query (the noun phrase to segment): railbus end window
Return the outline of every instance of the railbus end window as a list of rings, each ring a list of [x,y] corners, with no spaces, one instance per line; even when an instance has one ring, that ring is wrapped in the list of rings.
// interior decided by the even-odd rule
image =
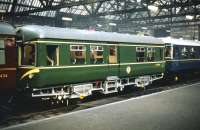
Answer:
[[[21,46],[21,52],[22,50],[21,55],[21,65],[35,65],[35,45],[31,44],[25,44]]]

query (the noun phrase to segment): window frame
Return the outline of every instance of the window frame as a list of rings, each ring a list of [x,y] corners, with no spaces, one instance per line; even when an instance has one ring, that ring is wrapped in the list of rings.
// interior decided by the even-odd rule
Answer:
[[[156,61],[156,49],[154,47],[148,47],[146,48],[147,51],[146,51],[146,58],[147,58],[147,62],[153,62]],[[152,61],[149,61],[148,57],[149,58],[149,55],[148,55],[150,53],[152,54],[153,60]],[[149,50],[149,49],[151,49]],[[151,50],[151,51],[150,51]]]
[[[145,58],[146,60],[145,56],[146,48],[145,47],[136,47],[136,62],[145,62]],[[141,61],[137,58],[141,58],[143,57],[138,57],[137,54],[140,53],[143,52],[144,54],[144,55],[143,59],[144,57],[143,61]],[[143,48],[143,50],[141,49]]]
[[[173,55],[174,47],[173,46],[169,44],[170,45],[165,45],[164,54],[165,59],[168,59],[166,60],[171,59],[169,60],[173,59]],[[171,55],[167,56],[166,55],[166,51],[169,46],[170,50],[170,53],[169,54]]]
[[[189,53],[188,48],[187,46],[182,46],[181,49],[181,58],[184,59],[189,59],[190,57]]]
[[[19,65],[22,66],[36,66],[37,58],[37,49],[36,44],[30,43],[26,43],[21,45],[20,44],[18,51],[20,52],[18,53],[19,59]],[[24,58],[22,52],[22,47],[25,48],[23,47],[27,45],[33,45],[34,47],[35,52],[34,59],[34,64],[30,65],[29,63],[29,65],[23,64],[22,59]],[[23,50],[23,52],[24,52],[24,51]]]
[[[56,53],[56,64],[52,65],[49,65],[46,63],[47,66],[56,67],[56,66],[60,66],[60,46],[55,44],[47,44],[46,47],[46,58],[47,62],[48,60],[47,54],[48,56],[47,47],[50,46],[56,46],[56,51],[55,49]]]
[[[69,46],[70,50],[70,64],[76,65],[80,64],[83,65],[81,64],[86,64],[87,62],[87,46],[86,45],[78,44],[72,44]],[[82,56],[84,51],[84,55],[85,55],[83,59],[84,59],[84,62],[83,63],[79,63],[76,61],[73,61],[72,62],[72,57],[73,59],[74,60],[75,58],[73,58],[72,56],[72,52],[78,52],[82,52]],[[79,47],[76,49],[71,48],[75,46]],[[84,48],[80,49],[80,47],[81,46]],[[74,53],[76,55],[74,56],[77,57],[76,53]]]
[[[105,63],[104,58],[104,46],[100,45],[90,45],[90,63],[92,64],[104,64]],[[94,62],[92,63],[92,55],[95,55],[91,53],[93,52],[92,51],[98,52],[102,52],[102,53],[101,57],[103,57],[98,59],[102,59],[102,63],[98,63]],[[96,58],[93,59],[94,61],[95,59]],[[102,49],[99,49],[100,48]],[[97,56],[98,56],[98,55],[97,54]]]
[[[111,64],[117,64],[118,62],[118,46],[114,45],[109,45],[108,48],[108,63]],[[115,52],[114,54],[116,55],[110,55],[111,53],[110,54],[111,51],[110,50],[113,46],[115,49],[114,48]],[[115,56],[116,60],[115,62],[110,62],[113,60],[111,60],[113,56],[114,58]]]
[[[189,57],[192,59],[197,59],[198,55],[196,50],[195,50],[194,46],[191,46],[189,49]],[[194,57],[193,58],[193,56],[194,56]]]

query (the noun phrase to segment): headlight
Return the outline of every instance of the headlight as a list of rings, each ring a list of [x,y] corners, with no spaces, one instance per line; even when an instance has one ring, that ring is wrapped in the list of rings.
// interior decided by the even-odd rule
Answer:
[[[29,74],[28,78],[29,76],[29,79],[32,79],[34,76],[34,74]]]

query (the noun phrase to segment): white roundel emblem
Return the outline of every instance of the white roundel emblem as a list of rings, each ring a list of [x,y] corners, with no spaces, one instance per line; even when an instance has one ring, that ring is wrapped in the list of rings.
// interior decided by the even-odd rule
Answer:
[[[126,70],[127,74],[130,74],[131,70],[131,67],[129,66],[127,66]]]

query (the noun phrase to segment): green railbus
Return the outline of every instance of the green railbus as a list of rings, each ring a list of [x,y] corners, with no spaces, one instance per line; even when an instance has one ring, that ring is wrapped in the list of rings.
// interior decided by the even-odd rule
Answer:
[[[95,91],[98,91],[105,94],[121,91],[128,85],[134,85],[138,87],[144,87],[150,84],[155,80],[163,78],[165,69],[164,52],[164,43],[159,39],[148,36],[139,36],[127,34],[104,32],[82,30],[65,28],[60,28],[44,26],[31,25],[27,25],[17,29],[18,45],[18,85],[21,88],[27,88],[31,90],[33,97],[56,97],[60,100],[80,97],[81,98],[90,95]]]

